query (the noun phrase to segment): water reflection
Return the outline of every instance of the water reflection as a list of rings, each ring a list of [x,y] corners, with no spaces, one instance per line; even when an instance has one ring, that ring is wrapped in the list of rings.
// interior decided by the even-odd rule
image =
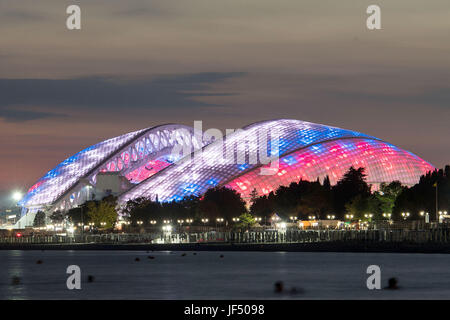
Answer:
[[[148,259],[149,253],[133,251],[0,251],[0,299],[7,299],[275,299],[397,299],[450,298],[450,255],[329,253],[257,252],[188,252],[184,256],[179,252],[151,252],[152,259]],[[381,265],[383,281],[382,286],[386,286],[389,278],[395,277],[399,279],[403,290],[368,290],[366,286],[366,267],[372,264]],[[82,276],[82,290],[68,290],[66,286],[67,277],[66,270],[69,265],[80,265]],[[286,294],[277,294],[274,290],[274,284],[279,281],[283,283]],[[11,279],[15,276],[20,277],[21,283],[12,286]],[[96,279],[92,282],[86,281],[90,274]],[[38,259],[43,263],[37,264]]]
[[[12,250],[10,251],[6,251],[5,254],[2,254],[2,268],[6,270],[7,277],[2,279],[1,280],[0,285],[5,293],[5,297],[1,297],[4,299],[9,299],[16,300],[27,299],[27,287],[25,284],[26,282],[24,278],[24,251],[18,250]],[[5,265],[3,268],[3,263]]]

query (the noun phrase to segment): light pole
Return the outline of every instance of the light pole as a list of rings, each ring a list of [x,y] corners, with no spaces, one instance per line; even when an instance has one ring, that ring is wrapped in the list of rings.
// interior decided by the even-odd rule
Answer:
[[[19,191],[14,191],[12,195],[12,199],[17,203],[18,202],[22,199],[22,193]]]
[[[225,220],[222,218],[217,218],[216,221],[216,228],[217,230],[217,225],[219,222],[219,224],[223,222]]]
[[[83,243],[84,241],[84,228],[83,213],[83,205],[81,205],[80,209],[81,207],[81,236]]]

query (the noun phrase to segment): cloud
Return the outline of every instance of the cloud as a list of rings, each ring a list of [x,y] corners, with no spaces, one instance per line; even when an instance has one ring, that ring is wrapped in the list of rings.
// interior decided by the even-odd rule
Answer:
[[[29,11],[16,9],[18,10],[6,10],[1,12],[0,15],[0,19],[4,22],[6,21],[15,23],[35,21],[41,21],[45,20],[45,17],[39,14]]]
[[[427,89],[425,88],[418,92],[411,92],[407,94],[387,94],[382,92],[376,93],[367,93],[354,91],[336,92],[332,93],[337,97],[347,99],[365,101],[375,101],[379,103],[396,104],[414,104],[434,106],[442,108],[446,108],[450,107],[450,87],[438,87],[440,88]]]
[[[62,114],[43,112],[38,111],[20,110],[15,110],[3,109],[5,110],[0,109],[0,118],[2,118],[8,122],[21,122],[41,119],[48,118],[64,117],[67,115]]]
[[[68,79],[0,79],[0,116],[6,120],[16,122],[33,120],[51,117],[59,117],[76,109],[83,109],[93,111],[110,111],[129,110],[165,109],[169,108],[180,109],[218,106],[217,104],[195,101],[194,97],[231,95],[232,93],[209,92],[211,84],[221,82],[227,79],[244,75],[236,72],[220,73],[207,73],[172,75],[153,78],[126,79],[111,77],[92,77]],[[35,110],[40,108],[45,108],[45,112]],[[26,111],[32,107],[33,111]]]

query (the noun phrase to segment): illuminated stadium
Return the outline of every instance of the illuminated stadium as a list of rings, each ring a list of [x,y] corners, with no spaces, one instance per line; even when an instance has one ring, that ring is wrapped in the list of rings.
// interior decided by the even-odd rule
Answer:
[[[267,194],[279,187],[301,179],[308,180],[322,179],[329,175],[331,184],[335,184],[351,166],[366,168],[367,182],[376,188],[380,183],[397,180],[406,185],[412,185],[418,182],[421,175],[435,169],[430,163],[407,151],[372,136],[353,131],[296,120],[281,119],[257,122],[227,135],[222,140],[184,125],[163,125],[126,134],[96,144],[63,161],[34,184],[20,203],[23,217],[28,216],[27,221],[31,221],[38,210],[52,211],[57,210],[66,210],[79,205],[89,199],[97,199],[105,193],[117,195],[121,204],[133,198],[146,197],[163,202],[177,200],[190,195],[202,195],[209,187],[224,186],[237,190],[246,200],[254,189],[261,195]]]

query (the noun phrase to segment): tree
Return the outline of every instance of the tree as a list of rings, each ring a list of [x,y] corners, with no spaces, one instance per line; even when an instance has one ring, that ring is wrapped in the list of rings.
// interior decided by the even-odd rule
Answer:
[[[243,214],[239,216],[239,222],[240,223],[236,224],[236,228],[244,229],[248,230],[251,226],[255,224],[256,222],[255,218],[250,214],[248,213],[243,213]]]
[[[135,199],[129,200],[123,210],[123,212],[131,223],[136,226],[138,221],[142,221],[144,225],[148,225],[152,219],[156,219],[167,218],[163,216],[162,207],[160,203],[156,202],[144,197],[140,197]]]
[[[88,204],[88,210],[87,215],[91,221],[96,225],[94,226],[101,227],[110,228],[114,226],[117,220],[117,213],[115,207],[116,207],[115,202],[111,201],[111,199],[104,199],[100,201],[90,201]],[[102,225],[103,222],[106,225]]]
[[[87,215],[88,209],[88,204],[91,202],[95,202],[93,199],[92,201],[88,201],[82,204],[77,207],[69,209],[66,215],[72,223],[77,224],[81,223],[82,222],[85,224],[89,223],[89,216]]]
[[[382,213],[392,213],[397,198],[400,194],[405,188],[400,184],[402,183],[398,181],[394,181],[388,184],[381,182],[380,190],[374,193],[375,196],[378,200],[380,205],[380,209]]]
[[[354,218],[360,219],[364,219],[366,214],[373,214],[372,219],[377,219],[379,216],[379,201],[375,196],[371,195],[366,195],[358,194],[345,205],[346,213],[350,214],[354,216]]]
[[[42,211],[38,211],[35,216],[33,223],[33,226],[36,227],[41,227],[45,226],[46,222],[46,216],[44,212]]]
[[[203,197],[200,201],[199,206],[200,213],[204,216],[210,218],[210,219],[223,218],[227,220],[231,220],[232,218],[240,215],[247,212],[246,204],[239,193],[235,190],[224,187],[218,187],[207,190]]]
[[[300,194],[300,199],[298,202],[297,216],[305,218],[311,215],[318,217],[318,218],[323,217],[332,212],[333,206],[331,200],[331,195],[330,186],[327,185],[327,181],[328,180],[324,179],[324,185],[321,185],[319,181],[311,182],[303,181],[299,181],[304,185],[301,193]]]
[[[268,195],[270,196],[265,195],[258,198],[254,201],[250,208],[250,212],[253,216],[258,217],[262,217],[263,221],[267,221],[270,216],[275,212],[274,203],[274,194],[272,193]]]
[[[65,218],[65,216],[63,212],[59,210],[55,211],[50,215],[50,220],[51,220],[53,224],[59,224],[63,222]]]
[[[344,215],[345,211],[345,205],[358,195],[362,195],[362,198],[370,196],[370,187],[366,182],[366,178],[365,169],[361,167],[357,169],[350,167],[346,174],[338,181],[336,185],[332,187],[333,198],[334,202],[334,208],[339,218],[342,219]]]
[[[255,187],[250,194],[250,204],[253,205],[258,198],[259,196],[257,191]]]
[[[402,219],[401,212],[408,212],[411,214],[410,219],[422,219],[419,214],[422,211],[428,212],[430,216],[430,220],[436,220],[437,216],[436,211],[436,184],[438,188],[438,210],[447,211],[450,206],[450,167],[448,164],[444,169],[436,170],[432,172],[429,172],[420,178],[419,183],[409,188],[405,188],[398,196],[395,201],[393,212],[393,217],[396,221]]]

